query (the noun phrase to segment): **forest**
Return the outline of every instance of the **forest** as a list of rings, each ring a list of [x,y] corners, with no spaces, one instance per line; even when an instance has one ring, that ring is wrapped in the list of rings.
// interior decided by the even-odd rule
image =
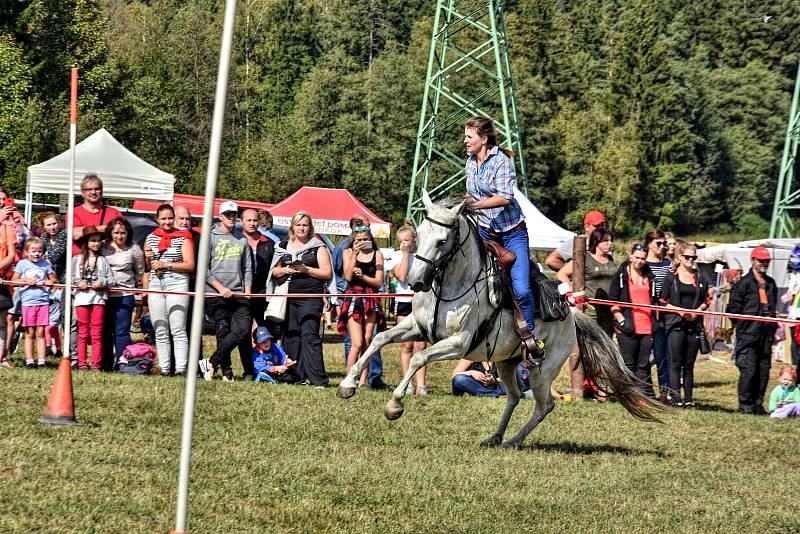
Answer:
[[[601,209],[619,234],[633,235],[655,225],[685,234],[713,230],[765,235],[774,197],[792,92],[800,58],[800,4],[795,0],[758,1],[754,0],[505,0],[505,19],[523,138],[529,196],[545,214],[574,231],[587,209]],[[230,82],[218,195],[276,203],[304,184],[348,188],[381,216],[399,224],[404,217],[435,8],[434,0],[242,0],[238,3],[234,55]],[[211,0],[0,0],[0,182],[13,197],[24,195],[26,166],[48,159],[68,147],[69,67],[80,68],[79,141],[102,126],[141,158],[177,176],[176,192],[196,194],[203,192],[224,3]],[[453,130],[454,144],[463,133]]]

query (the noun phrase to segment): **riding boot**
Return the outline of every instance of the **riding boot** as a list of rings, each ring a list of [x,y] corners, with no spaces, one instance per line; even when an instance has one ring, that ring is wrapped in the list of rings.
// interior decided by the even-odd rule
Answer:
[[[532,370],[538,370],[541,366],[545,357],[545,345],[543,341],[538,338],[533,334],[528,337],[523,337],[522,342],[524,347],[525,357],[525,363],[528,368]]]

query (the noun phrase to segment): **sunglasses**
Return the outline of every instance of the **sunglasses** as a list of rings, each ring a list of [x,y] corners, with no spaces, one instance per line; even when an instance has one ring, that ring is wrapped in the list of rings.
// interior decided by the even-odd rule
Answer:
[[[352,230],[354,233],[358,233],[365,232],[369,230],[369,227],[365,225],[361,226],[356,226],[352,228]]]
[[[763,264],[768,264],[772,261],[769,259],[763,259],[753,258],[757,261]]]
[[[657,247],[662,247],[666,245],[666,242],[664,241],[654,241],[654,242]]]
[[[698,256],[696,255],[682,255],[683,258],[687,260],[692,261],[696,260]]]
[[[646,252],[646,247],[640,243],[635,243],[632,247],[632,251],[641,251]]]

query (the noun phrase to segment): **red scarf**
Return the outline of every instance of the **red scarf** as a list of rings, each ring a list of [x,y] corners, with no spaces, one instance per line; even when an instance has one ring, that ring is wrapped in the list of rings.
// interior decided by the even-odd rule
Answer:
[[[171,247],[171,243],[172,239],[182,237],[192,240],[192,234],[186,230],[173,230],[169,232],[166,231],[161,228],[157,228],[152,233],[156,236],[161,238],[158,247],[158,252],[162,253],[166,250]]]

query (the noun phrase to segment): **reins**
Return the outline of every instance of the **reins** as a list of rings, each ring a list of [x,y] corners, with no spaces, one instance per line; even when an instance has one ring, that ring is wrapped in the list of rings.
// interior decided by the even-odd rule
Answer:
[[[466,260],[463,247],[474,233],[480,252],[480,244],[476,229],[469,219],[465,217],[464,219],[468,227],[467,235],[461,241],[460,222],[461,216],[460,214],[452,224],[444,223],[426,215],[424,219],[431,223],[453,231],[456,244],[450,251],[437,261],[433,261],[418,254],[415,256],[415,260],[419,260],[430,265],[434,271],[431,290],[436,298],[430,334],[431,341],[438,342],[436,336],[439,306],[441,302],[453,302],[462,298],[471,291],[475,291],[475,300],[478,301],[478,292],[476,288],[479,282],[485,279],[486,272],[483,266],[479,269],[475,279],[463,292],[456,297],[448,299],[444,298],[441,292],[444,285],[444,275],[447,267],[459,251]],[[500,305],[490,316],[489,321],[493,324],[501,310]],[[438,283],[440,293],[435,291]],[[490,347],[487,338],[487,352]]]

